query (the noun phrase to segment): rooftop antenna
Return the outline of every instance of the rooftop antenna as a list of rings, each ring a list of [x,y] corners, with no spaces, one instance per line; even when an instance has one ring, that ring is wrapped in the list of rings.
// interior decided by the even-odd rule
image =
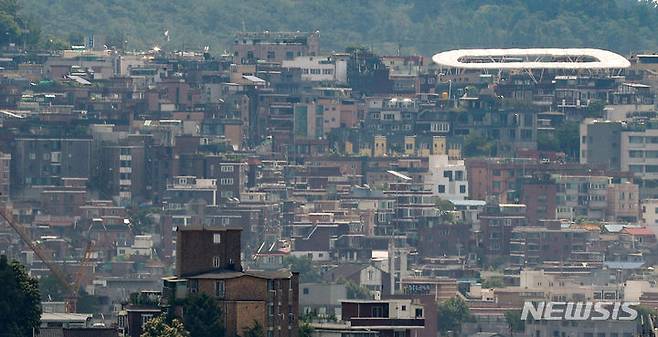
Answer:
[[[243,18],[241,22],[242,24],[242,32],[246,32],[246,26],[245,21]]]

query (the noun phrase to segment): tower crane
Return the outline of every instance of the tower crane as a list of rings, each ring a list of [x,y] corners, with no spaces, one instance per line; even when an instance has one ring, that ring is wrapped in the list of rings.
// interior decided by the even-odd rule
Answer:
[[[66,308],[67,312],[76,312],[76,306],[79,295],[78,290],[87,265],[91,258],[91,251],[94,245],[93,240],[88,242],[82,257],[79,268],[73,279],[73,282],[69,282],[67,275],[60,266],[53,262],[51,258],[36,244],[32,240],[23,226],[18,225],[14,220],[7,208],[0,207],[0,217],[6,221],[19,236],[22,240],[48,268],[56,279],[66,290]]]

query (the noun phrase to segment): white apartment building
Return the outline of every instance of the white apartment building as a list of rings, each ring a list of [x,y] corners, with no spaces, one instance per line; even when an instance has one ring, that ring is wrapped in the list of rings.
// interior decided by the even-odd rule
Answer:
[[[328,82],[347,83],[347,64],[348,56],[333,55],[331,56],[298,56],[291,60],[282,60],[282,68],[299,68],[302,72],[301,78],[305,81],[320,82],[326,81]]]
[[[466,168],[463,160],[459,160],[449,159],[448,154],[433,154],[429,156],[429,166],[428,171],[425,175],[424,182],[432,190],[432,195],[437,196],[443,199],[452,200],[464,200],[468,198],[468,185]]]

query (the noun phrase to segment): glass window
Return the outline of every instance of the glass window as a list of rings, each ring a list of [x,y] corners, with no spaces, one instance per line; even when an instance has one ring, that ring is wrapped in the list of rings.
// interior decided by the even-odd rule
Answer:
[[[224,298],[225,296],[225,281],[221,280],[217,280],[219,281],[215,281],[215,295],[220,298]]]
[[[645,170],[642,169],[644,168],[643,165],[630,165],[629,167],[629,171],[633,173],[641,173]]]
[[[644,156],[644,151],[640,150],[633,150],[629,151],[629,157],[632,158],[643,158]]]
[[[644,137],[640,136],[629,136],[629,143],[636,144],[643,143],[644,141]]]

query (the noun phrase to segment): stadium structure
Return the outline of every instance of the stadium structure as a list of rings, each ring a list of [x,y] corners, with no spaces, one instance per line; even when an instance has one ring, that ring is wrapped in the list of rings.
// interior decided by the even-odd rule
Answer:
[[[613,52],[601,49],[583,48],[531,48],[527,49],[461,49],[447,51],[435,54],[432,58],[443,74],[457,74],[474,71],[489,74],[498,73],[499,77],[504,72],[526,72],[533,80],[538,81],[547,73],[554,75],[569,75],[585,73],[593,74],[603,72],[609,75],[618,75],[632,64],[626,58]]]

